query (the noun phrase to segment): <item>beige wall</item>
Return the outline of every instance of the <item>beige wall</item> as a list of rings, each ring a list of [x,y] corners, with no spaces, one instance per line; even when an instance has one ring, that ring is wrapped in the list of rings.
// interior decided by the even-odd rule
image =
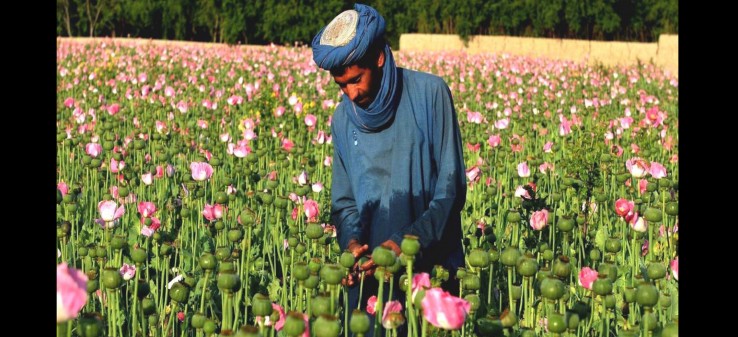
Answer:
[[[423,34],[402,34],[400,38],[400,51],[464,51],[468,53],[503,53],[536,57],[544,57],[577,61],[586,60],[591,64],[600,63],[606,65],[635,64],[639,60],[644,63],[653,63],[678,76],[678,35],[661,35],[658,43],[612,42],[559,39],[511,37],[503,36],[473,36],[466,47],[457,35]]]

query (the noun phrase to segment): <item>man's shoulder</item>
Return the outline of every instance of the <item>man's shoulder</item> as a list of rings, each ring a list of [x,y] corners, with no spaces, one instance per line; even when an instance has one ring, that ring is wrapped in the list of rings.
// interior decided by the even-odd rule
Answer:
[[[402,68],[403,76],[403,80],[407,85],[414,86],[422,86],[447,88],[448,86],[443,78],[434,74],[429,73],[410,69]]]

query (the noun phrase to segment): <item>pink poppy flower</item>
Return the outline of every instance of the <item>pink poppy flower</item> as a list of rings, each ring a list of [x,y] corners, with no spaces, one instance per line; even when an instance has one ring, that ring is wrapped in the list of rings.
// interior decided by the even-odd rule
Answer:
[[[517,170],[519,177],[521,177],[525,178],[530,176],[530,170],[527,164],[527,162],[522,162],[517,165]]]
[[[290,152],[294,146],[294,143],[290,140],[286,138],[284,138],[281,143],[281,147],[288,152]]]
[[[517,186],[514,196],[515,195],[516,197],[520,197],[524,199],[531,199],[531,196],[528,190],[526,189],[521,185]]]
[[[156,171],[153,177],[158,179],[163,177],[164,175],[164,169],[161,165],[157,165],[155,171],[156,169]]]
[[[209,221],[214,221],[214,220],[222,218],[224,210],[224,209],[223,205],[219,204],[209,205],[210,204],[205,204],[204,209],[202,213],[205,218]]]
[[[543,208],[543,210],[533,212],[531,215],[530,221],[530,225],[532,229],[536,230],[540,230],[544,228],[547,224],[548,218],[549,215],[547,210]]]
[[[305,215],[308,219],[309,222],[317,221],[317,218],[319,214],[319,206],[317,202],[311,199],[308,199],[304,204],[304,211]]]
[[[647,188],[648,182],[646,179],[639,179],[638,184],[638,186],[640,194],[643,194],[647,192]]]
[[[101,145],[97,143],[90,143],[86,144],[85,149],[86,154],[94,158],[96,158],[101,154],[103,149]]]
[[[333,166],[332,165],[332,156],[326,156],[323,162],[323,165],[327,167]]]
[[[467,313],[470,311],[471,305],[468,301],[451,295],[440,288],[431,288],[426,291],[425,296],[421,302],[423,317],[434,326],[446,330],[453,330],[460,329],[466,318]]]
[[[490,135],[490,137],[488,139],[488,144],[493,148],[499,146],[501,142],[501,137],[498,135]]]
[[[317,123],[317,118],[316,116],[311,114],[307,114],[304,118],[304,122],[306,126],[310,127],[314,127]]]
[[[540,165],[539,166],[539,172],[543,173],[541,174],[545,174],[549,171],[552,171],[554,168],[553,164],[546,162],[545,162]]]
[[[508,126],[510,122],[510,118],[503,118],[505,119],[497,120],[494,124],[495,128],[500,129],[506,129]]]
[[[667,176],[667,171],[665,167],[659,163],[657,162],[650,162],[649,172],[653,178],[658,179],[659,179],[663,178]]]
[[[466,145],[468,150],[471,152],[477,152],[480,150],[481,144],[479,143],[475,144],[467,143]]]
[[[624,217],[630,213],[633,209],[635,207],[634,202],[623,198],[621,198],[615,201],[615,210],[616,214],[622,217]]]
[[[147,172],[147,173],[141,175],[141,181],[146,185],[151,185],[153,182],[153,176],[151,172]]]
[[[282,116],[285,112],[286,108],[282,106],[278,106],[275,110],[274,112],[274,116],[278,118]]]
[[[134,265],[130,265],[124,262],[122,266],[119,270],[119,272],[124,280],[127,281],[131,279],[135,276],[136,271],[136,267]]]
[[[678,281],[678,256],[671,261],[669,266],[670,266],[671,271],[674,278],[674,279]]]
[[[395,300],[394,301],[390,301],[385,304],[382,317],[382,324],[385,329],[394,329],[405,323],[405,319],[401,312],[403,308],[401,303]]]
[[[593,282],[598,278],[598,272],[588,267],[585,267],[580,270],[578,281],[579,285],[587,289],[591,290]]]
[[[483,118],[480,112],[474,112],[468,111],[467,114],[467,122],[472,123],[478,124],[482,123],[483,119]]]
[[[61,181],[57,184],[57,189],[61,192],[62,196],[66,196],[68,194],[69,188],[67,184],[65,182]]]
[[[326,141],[327,137],[324,130],[319,130],[314,141],[316,143],[320,144],[324,144]]]
[[[119,103],[113,103],[113,104],[107,107],[108,112],[111,116],[115,116],[120,110],[120,105],[117,104]]]
[[[73,98],[69,97],[70,98],[65,99],[64,104],[67,108],[72,108],[74,106],[75,100]]]
[[[239,158],[243,158],[250,154],[252,150],[251,149],[248,145],[248,143],[246,140],[242,140],[237,142],[235,146],[233,146],[232,150],[232,154],[237,157]],[[229,144],[229,150],[231,150],[231,144]]]
[[[181,322],[184,322],[185,318],[185,316],[184,312],[180,311],[176,314],[178,320]]]
[[[561,136],[565,136],[571,133],[571,128],[572,122],[568,121],[562,114],[561,117],[561,121],[559,127],[559,135]]]
[[[643,159],[639,157],[634,157],[626,161],[626,167],[631,174],[635,178],[641,178],[645,177],[648,173],[649,169],[649,164]]]
[[[313,184],[312,184],[311,188],[314,193],[320,193],[323,189],[324,187],[322,183],[318,182],[317,182]]]
[[[109,170],[110,168],[110,172],[115,173],[117,173],[125,167],[125,163],[123,160],[119,161],[115,160],[115,158],[111,158],[110,165]]]
[[[553,143],[549,141],[545,143],[543,147],[543,151],[546,153],[551,153],[552,151],[552,149]]]
[[[647,223],[644,218],[639,216],[637,212],[630,214],[629,218],[627,219],[632,229],[638,232],[646,232],[647,228],[648,228]]]
[[[98,209],[101,215],[101,220],[107,223],[112,222],[120,217],[124,214],[125,208],[122,204],[119,208],[115,201],[105,200],[98,203]]]
[[[476,166],[474,166],[466,170],[466,175],[469,183],[474,183],[479,180],[479,179],[481,175],[481,170]]]
[[[149,217],[153,215],[156,211],[157,210],[156,205],[152,202],[140,202],[138,205],[138,212],[144,217]]]
[[[428,273],[417,273],[413,275],[412,286],[412,298],[414,302],[416,296],[419,291],[431,288],[430,277]]]
[[[374,315],[375,313],[375,308],[377,300],[377,296],[375,295],[374,295],[367,299],[367,313],[371,314],[369,315]]]
[[[297,179],[298,184],[301,186],[303,186],[307,184],[309,180],[309,178],[307,172],[303,170],[298,176]]]
[[[203,162],[192,162],[190,166],[192,178],[197,181],[201,181],[209,179],[213,173],[213,169],[211,165],[207,163]]]
[[[88,296],[87,291],[87,284],[88,278],[82,271],[69,267],[66,262],[57,265],[56,283],[57,299],[57,323],[64,322],[76,318],[84,305],[86,304]]]

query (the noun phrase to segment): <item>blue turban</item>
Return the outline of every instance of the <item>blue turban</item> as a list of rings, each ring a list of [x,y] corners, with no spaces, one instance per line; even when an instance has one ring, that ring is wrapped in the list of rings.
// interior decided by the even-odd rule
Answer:
[[[313,59],[320,68],[327,70],[336,69],[352,65],[364,57],[371,46],[383,38],[386,26],[384,18],[372,7],[360,4],[355,4],[354,9],[345,11],[337,16],[315,36],[312,42]],[[379,131],[393,119],[400,93],[396,66],[389,46],[385,41],[384,46],[385,61],[382,71],[383,75],[379,91],[371,104],[365,110],[354,103],[344,94],[343,100],[351,103],[356,114],[348,114],[356,126],[367,132]]]

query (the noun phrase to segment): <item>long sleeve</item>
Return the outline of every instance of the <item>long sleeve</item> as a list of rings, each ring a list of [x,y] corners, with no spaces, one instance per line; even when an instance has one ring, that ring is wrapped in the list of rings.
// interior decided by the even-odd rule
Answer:
[[[429,119],[433,159],[433,165],[437,171],[437,179],[428,208],[411,224],[403,226],[391,236],[391,239],[399,245],[405,234],[411,234],[419,237],[421,247],[426,248],[430,245],[445,238],[443,234],[452,231],[457,232],[461,229],[445,228],[450,224],[460,227],[460,212],[465,202],[466,194],[466,180],[461,139],[456,112],[454,108],[450,91],[445,83],[441,81],[442,85],[435,86],[432,115]],[[455,217],[451,222],[450,217]]]
[[[331,219],[337,231],[339,246],[343,249],[347,249],[348,244],[351,239],[361,240],[361,229],[360,218],[355,199],[347,173],[343,158],[338,148],[340,145],[336,143],[337,137],[334,137],[333,163],[332,172],[331,198],[332,204]]]

